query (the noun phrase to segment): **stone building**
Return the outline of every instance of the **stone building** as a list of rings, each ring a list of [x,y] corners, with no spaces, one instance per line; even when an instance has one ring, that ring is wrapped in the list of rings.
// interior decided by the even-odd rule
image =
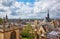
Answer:
[[[6,14],[6,18],[3,19],[3,22],[1,26],[0,24],[0,39],[20,39],[20,31],[19,28],[20,30],[19,26],[13,25],[12,25],[8,22],[8,18]]]

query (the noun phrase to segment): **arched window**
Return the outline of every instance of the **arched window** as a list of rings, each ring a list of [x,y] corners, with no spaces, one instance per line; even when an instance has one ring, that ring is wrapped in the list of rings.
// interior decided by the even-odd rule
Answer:
[[[16,32],[14,30],[11,34],[10,39],[16,39]]]

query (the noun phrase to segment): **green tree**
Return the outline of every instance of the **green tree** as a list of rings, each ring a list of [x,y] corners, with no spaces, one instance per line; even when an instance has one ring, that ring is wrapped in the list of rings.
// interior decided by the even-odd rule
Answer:
[[[30,23],[29,23],[24,27],[26,28],[22,30],[22,37],[26,37],[30,39],[34,38],[33,37],[33,32],[32,27]]]
[[[2,18],[0,18],[0,24],[2,24],[3,20],[2,22]]]

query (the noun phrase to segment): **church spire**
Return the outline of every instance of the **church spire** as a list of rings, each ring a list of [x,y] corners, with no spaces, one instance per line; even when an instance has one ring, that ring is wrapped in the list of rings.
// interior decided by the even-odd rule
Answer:
[[[46,22],[50,22],[51,21],[49,15],[49,8],[47,12],[47,17],[45,19]]]
[[[8,19],[7,13],[6,15],[6,19]]]
[[[48,11],[47,18],[49,18],[49,8]]]

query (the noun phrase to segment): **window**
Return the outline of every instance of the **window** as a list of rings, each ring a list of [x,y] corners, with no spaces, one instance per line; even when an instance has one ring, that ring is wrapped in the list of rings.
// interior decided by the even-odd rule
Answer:
[[[14,30],[11,34],[10,39],[16,39],[16,32]]]

